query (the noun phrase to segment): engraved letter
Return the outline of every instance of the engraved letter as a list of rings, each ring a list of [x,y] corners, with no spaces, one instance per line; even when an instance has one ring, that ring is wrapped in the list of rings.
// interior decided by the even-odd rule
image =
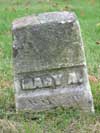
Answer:
[[[56,86],[57,85],[61,85],[61,80],[62,74],[58,74],[56,75],[52,75],[53,79],[54,78]]]
[[[22,88],[26,90],[27,89],[33,89],[33,83],[31,78],[25,78],[27,79],[23,79],[22,82]]]
[[[69,72],[68,83],[69,84],[82,83],[82,79],[80,77],[78,73],[78,75],[74,72],[70,73]]]
[[[41,78],[37,77],[39,78],[34,78],[34,84],[33,88],[42,88],[42,83]]]
[[[52,87],[53,83],[52,78],[51,77],[47,77],[43,79],[44,87]]]

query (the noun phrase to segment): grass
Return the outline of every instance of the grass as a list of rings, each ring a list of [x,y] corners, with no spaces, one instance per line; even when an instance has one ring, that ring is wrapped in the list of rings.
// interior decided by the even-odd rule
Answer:
[[[99,133],[100,131],[100,83],[92,83],[91,81],[91,86],[93,94],[96,113],[94,114],[84,114],[80,112],[77,110],[69,109],[71,110],[61,108],[57,108],[50,111],[43,112],[37,113],[27,113],[29,112],[23,113],[21,112],[16,114],[15,109],[14,97],[13,84],[13,79],[12,56],[12,38],[11,29],[12,25],[11,24],[14,19],[24,16],[30,15],[34,13],[46,12],[51,11],[55,11],[70,10],[75,11],[77,15],[80,22],[84,44],[85,49],[88,68],[88,71],[90,75],[94,75],[98,77],[100,63],[100,45],[95,44],[97,43],[95,42],[100,41],[100,25],[97,23],[100,23],[100,0],[29,0],[0,0],[0,120],[0,133],[5,132],[9,133],[10,132],[15,133],[13,132],[30,133],[77,133]]]

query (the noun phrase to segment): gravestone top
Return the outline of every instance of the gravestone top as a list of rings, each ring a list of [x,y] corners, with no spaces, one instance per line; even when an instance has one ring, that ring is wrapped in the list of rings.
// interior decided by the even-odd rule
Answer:
[[[76,16],[73,12],[67,12],[52,12],[29,16],[18,19],[13,22],[12,33],[13,31],[13,53],[14,75],[14,81],[16,93],[16,110],[30,110],[37,111],[44,110],[59,106],[70,107],[77,107],[84,110],[89,111],[94,111],[93,105],[93,101],[88,79],[86,63],[84,51],[83,43],[81,35],[79,23]]]
[[[13,50],[16,57],[15,66],[16,64],[15,71],[17,73],[22,73],[33,71],[38,71],[55,69],[59,69],[63,67],[70,67],[82,65],[86,65],[85,64],[83,49],[78,45],[82,45],[82,43],[80,37],[77,33],[78,33],[78,28],[77,23],[75,20],[76,17],[74,13],[64,12],[54,12],[52,13],[46,13],[35,16],[26,17],[18,20],[13,23],[13,25],[14,41]],[[19,49],[19,54],[17,57],[18,50],[16,49]],[[16,61],[20,58],[19,62]],[[23,49],[22,51],[20,50]]]
[[[74,12],[69,12],[63,11],[65,12],[53,12],[43,13],[38,15],[34,15],[20,18],[21,19],[16,19],[13,23],[13,29],[17,29],[27,26],[43,24],[55,22],[58,23],[63,23],[61,24],[66,23],[70,23],[75,21],[76,20],[76,16]]]

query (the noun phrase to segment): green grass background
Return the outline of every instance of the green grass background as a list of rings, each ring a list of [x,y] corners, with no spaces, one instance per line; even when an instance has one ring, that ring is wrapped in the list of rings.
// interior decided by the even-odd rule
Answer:
[[[74,11],[77,15],[80,22],[83,39],[87,62],[88,68],[88,72],[90,75],[94,75],[99,78],[100,62],[100,45],[97,45],[96,42],[99,41],[100,43],[100,0],[0,0],[0,120],[0,131],[10,132],[14,132],[37,133],[73,133],[100,133],[100,83],[91,83],[92,92],[93,94],[96,113],[94,114],[84,114],[76,110],[70,109],[57,108],[50,111],[43,112],[39,113],[19,113],[19,114],[15,112],[14,94],[13,87],[13,78],[12,55],[12,35],[11,31],[12,25],[12,21],[17,18],[37,13],[54,11],[58,11],[69,10]]]

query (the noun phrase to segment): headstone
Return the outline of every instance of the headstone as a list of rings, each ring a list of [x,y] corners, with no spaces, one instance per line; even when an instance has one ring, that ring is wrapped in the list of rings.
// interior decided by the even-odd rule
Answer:
[[[56,12],[46,13],[24,17],[14,21],[12,30],[13,32],[13,51],[14,73],[14,82],[16,93],[16,110],[30,110],[37,111],[46,110],[55,107],[59,106],[68,107],[72,107],[81,109],[85,111],[94,111],[93,102],[91,91],[88,79],[87,70],[82,39],[80,31],[79,23],[75,14],[71,12]]]

